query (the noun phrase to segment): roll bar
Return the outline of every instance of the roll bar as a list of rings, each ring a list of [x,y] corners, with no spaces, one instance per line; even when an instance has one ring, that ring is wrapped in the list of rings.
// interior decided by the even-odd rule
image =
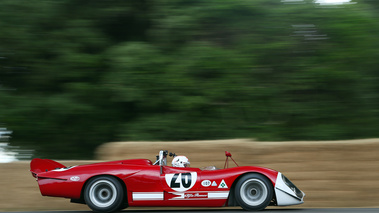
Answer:
[[[233,160],[233,161],[237,166],[238,167],[239,166],[236,162],[232,157],[231,153],[227,151],[225,151],[226,161],[225,159],[224,169],[227,168],[229,168],[229,161],[228,160],[229,158]]]

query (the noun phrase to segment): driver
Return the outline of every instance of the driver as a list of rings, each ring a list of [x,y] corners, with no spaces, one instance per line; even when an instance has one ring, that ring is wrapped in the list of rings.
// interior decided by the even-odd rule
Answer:
[[[172,161],[172,166],[175,167],[189,167],[190,163],[187,157],[183,156],[176,156]]]

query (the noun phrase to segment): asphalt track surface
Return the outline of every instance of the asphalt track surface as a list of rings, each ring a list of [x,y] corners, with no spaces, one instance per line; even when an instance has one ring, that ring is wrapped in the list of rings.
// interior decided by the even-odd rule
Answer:
[[[300,209],[302,208],[291,209],[289,208],[281,209],[266,209],[262,211],[258,211],[257,213],[379,213],[379,208],[308,208]],[[173,210],[174,209],[166,210],[156,210],[152,209],[146,210],[129,210],[125,209],[120,213],[177,213],[175,212],[184,213],[245,213],[249,212],[241,209],[195,209],[197,210],[192,209],[186,210],[181,209]],[[29,211],[27,212],[11,212],[14,213],[94,213],[91,211]],[[0,212],[3,213],[5,212]]]

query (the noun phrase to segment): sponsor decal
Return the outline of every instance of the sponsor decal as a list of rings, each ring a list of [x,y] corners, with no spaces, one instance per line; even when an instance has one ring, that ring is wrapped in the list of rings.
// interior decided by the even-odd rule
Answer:
[[[199,192],[201,193],[184,193],[184,199],[188,199],[199,198],[208,198],[208,193],[204,192],[204,193]]]
[[[73,181],[79,181],[80,179],[81,178],[77,176],[74,176],[70,177],[70,180]]]
[[[215,182],[214,180],[211,186],[217,186],[216,180]]]
[[[223,179],[218,187],[219,188],[228,188],[227,184],[225,183],[224,179]]]
[[[211,185],[211,181],[209,180],[203,180],[201,183],[201,185],[205,187],[209,187]]]
[[[183,192],[188,190],[192,188],[195,184],[197,180],[197,172],[192,172],[188,173],[183,173],[167,174],[165,175],[165,179],[168,186],[172,189],[179,192]]]

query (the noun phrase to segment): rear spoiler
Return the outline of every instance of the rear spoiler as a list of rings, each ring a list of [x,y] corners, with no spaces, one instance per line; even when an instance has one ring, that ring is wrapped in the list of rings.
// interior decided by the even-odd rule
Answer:
[[[66,166],[55,161],[48,159],[44,159],[36,158],[32,160],[30,164],[30,170],[33,176],[33,177],[37,177],[38,174],[44,172],[60,168],[65,168]]]

